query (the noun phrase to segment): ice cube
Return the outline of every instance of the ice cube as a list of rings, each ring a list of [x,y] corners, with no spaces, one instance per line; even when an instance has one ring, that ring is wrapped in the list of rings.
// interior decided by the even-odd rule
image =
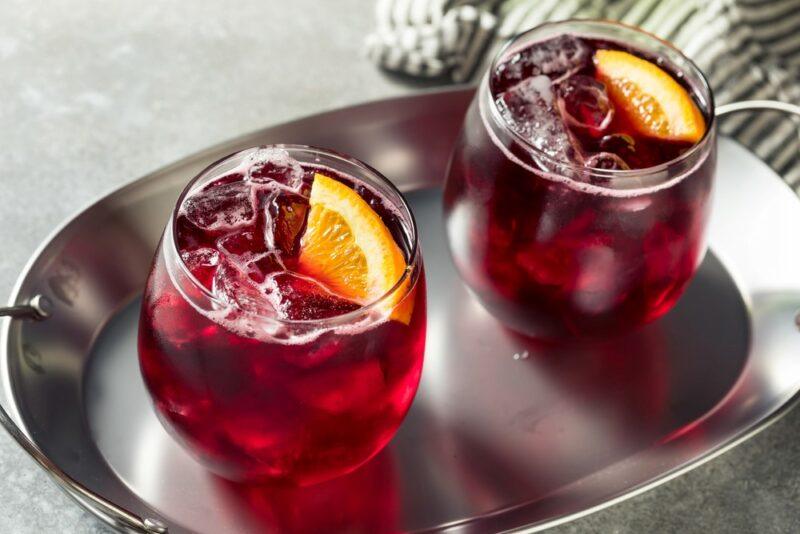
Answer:
[[[264,285],[272,300],[274,306],[281,315],[291,320],[312,320],[328,318],[359,309],[359,305],[333,294],[313,279],[291,272],[280,272],[270,277]]]
[[[197,326],[197,319],[195,314],[186,312],[187,301],[178,293],[170,291],[163,291],[155,302],[148,302],[147,309],[152,315],[149,323],[157,326],[159,336],[163,335],[165,339],[159,338],[159,342],[165,342],[172,346],[182,347],[186,343],[190,343],[198,339],[200,332]],[[142,359],[142,365],[160,366],[167,364],[160,359]]]
[[[495,75],[500,91],[533,76],[544,75],[554,81],[559,81],[591,65],[592,51],[583,40],[569,35],[562,35],[555,38],[535,43],[526,49],[518,52],[501,63],[496,70]]]
[[[560,114],[554,97],[552,83],[547,76],[539,75],[527,79],[514,86],[499,96],[497,102],[500,112],[508,124],[518,133],[530,141],[534,146],[555,159],[568,163],[580,163],[583,159]]]
[[[276,182],[293,189],[299,189],[303,182],[304,171],[301,165],[284,149],[273,147],[257,149],[249,156],[247,162],[249,166],[247,173],[248,180],[253,183],[264,184]]]
[[[528,61],[526,56],[521,53],[518,53],[508,58],[497,66],[494,75],[494,80],[498,86],[493,89],[502,91],[509,87],[518,83],[527,77],[532,76],[532,67]]]
[[[188,220],[200,228],[205,230],[214,231],[227,229],[232,230],[253,224],[256,212],[253,203],[253,198],[250,185],[242,181],[237,181],[229,183],[216,184],[195,193],[185,200],[182,210]]]
[[[542,243],[531,243],[526,247],[520,248],[515,255],[515,264],[519,266],[525,274],[527,278],[533,280],[536,284],[560,288],[567,287],[570,281],[575,275],[575,263],[569,250],[565,250],[557,245]]]
[[[217,247],[224,257],[241,268],[258,256],[262,254],[267,250],[262,235],[254,229],[247,229],[226,234],[217,240]]]
[[[230,262],[223,259],[218,267],[214,277],[212,290],[215,296],[231,307],[243,311],[263,315],[275,315],[275,311],[264,291],[239,268]]]
[[[298,399],[318,409],[333,413],[341,413],[375,404],[385,391],[386,383],[381,367],[377,359],[372,359],[328,367],[324,369],[316,369],[311,373],[306,373],[299,378],[290,382],[289,389]]]
[[[177,245],[179,250],[195,249],[196,248],[208,246],[207,233],[199,228],[189,220],[184,212],[179,212],[175,222],[175,231],[177,238]]]
[[[282,353],[283,359],[291,364],[304,369],[309,369],[322,364],[334,358],[338,355],[345,355],[355,353],[360,349],[360,353],[364,352],[365,348],[359,345],[356,336],[342,336],[328,330],[310,343],[296,346],[296,350],[287,350]]]
[[[581,251],[590,246],[613,247],[611,235],[597,230],[600,224],[598,212],[593,207],[584,209],[565,224],[550,230],[550,235],[540,234],[537,239],[519,248],[515,258],[517,264],[524,270],[526,275],[538,284],[558,287],[568,291],[582,267]]]
[[[534,45],[530,50],[530,60],[533,65],[537,66],[540,73],[547,75],[556,82],[586,67],[591,63],[592,51],[584,41],[571,35],[561,35],[555,38]]]
[[[601,152],[592,155],[585,160],[585,166],[590,168],[608,170],[629,170],[630,168],[626,162],[619,156],[613,153],[607,152]]]
[[[181,252],[181,258],[186,266],[195,278],[202,283],[205,287],[210,289],[219,261],[219,254],[216,250],[205,247],[192,250],[185,250]]]
[[[261,285],[266,280],[267,276],[277,271],[285,270],[285,267],[278,253],[274,251],[270,251],[257,256],[246,264],[246,272],[250,279]]]
[[[588,129],[597,134],[608,127],[614,115],[614,110],[606,90],[605,85],[591,77],[583,75],[574,75],[561,82],[558,86],[558,104],[564,119],[573,126],[584,129]]]
[[[596,314],[609,312],[627,293],[626,286],[630,281],[626,274],[625,266],[612,247],[593,244],[575,251],[575,257],[579,266],[571,292],[571,299],[576,308],[587,314]]]
[[[643,258],[645,258],[645,281],[646,297],[651,305],[656,306],[670,302],[677,297],[684,286],[684,282],[689,279],[696,265],[696,256],[691,253],[691,240],[687,239],[686,234],[664,222],[656,222],[645,238],[643,244]]]
[[[300,241],[306,225],[309,203],[308,199],[299,194],[285,191],[280,191],[271,198],[267,207],[269,217],[267,217],[268,223],[267,233],[272,229],[271,241],[273,246],[277,248],[285,255],[292,257],[297,255],[299,251]]]
[[[692,255],[687,253],[689,249],[687,236],[677,231],[665,222],[655,222],[643,241],[643,249],[645,256],[648,282],[663,280],[670,281],[676,278],[683,267],[691,271]],[[682,266],[684,262],[690,264]]]

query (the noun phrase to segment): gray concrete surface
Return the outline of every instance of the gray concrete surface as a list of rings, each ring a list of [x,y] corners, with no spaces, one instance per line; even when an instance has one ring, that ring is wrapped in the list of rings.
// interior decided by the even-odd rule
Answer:
[[[210,1],[54,0],[46,3],[28,0],[0,0],[0,244],[0,298],[5,300],[13,281],[35,247],[60,221],[102,193],[208,145],[266,125],[334,107],[413,91],[417,88],[386,77],[359,56],[361,39],[373,20],[371,0],[240,0],[228,3]],[[595,532],[631,533],[796,532],[800,523],[800,411],[796,410],[769,429],[728,454],[654,491],[555,530],[562,533]],[[109,530],[64,495],[4,433],[0,437],[0,533],[105,533]]]

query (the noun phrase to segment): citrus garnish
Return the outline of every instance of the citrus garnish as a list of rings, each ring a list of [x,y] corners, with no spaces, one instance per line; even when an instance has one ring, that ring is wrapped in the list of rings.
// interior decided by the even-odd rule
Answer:
[[[310,196],[310,209],[306,231],[301,239],[299,261],[299,268],[302,272],[318,280],[340,295],[362,305],[369,304],[388,292],[401,278],[407,267],[404,256],[382,219],[356,191],[336,180],[319,173],[315,173]],[[410,297],[403,305],[395,307],[406,291],[397,290],[398,296],[386,303],[386,310],[392,312],[390,317],[408,324],[413,306]]]
[[[623,51],[602,49],[595,52],[594,60],[599,80],[606,84],[610,96],[616,107],[639,133],[660,139],[675,141],[697,142],[703,137],[706,127],[704,117],[686,90],[668,73],[653,63]]]

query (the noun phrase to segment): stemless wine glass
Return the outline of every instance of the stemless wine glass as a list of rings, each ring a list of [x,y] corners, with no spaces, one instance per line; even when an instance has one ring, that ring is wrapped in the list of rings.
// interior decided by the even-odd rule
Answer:
[[[356,160],[330,151],[297,145],[279,145],[306,170],[323,168],[347,179],[362,196],[371,190],[373,207],[382,204],[392,221],[386,223],[406,257],[407,269],[393,288],[376,300],[346,313],[321,319],[291,320],[261,312],[261,306],[239,307],[210,290],[191,272],[178,249],[176,225],[188,224],[180,218],[180,208],[192,194],[236,171],[255,149],[239,152],[212,165],[191,181],[179,199],[160,242],[144,294],[139,331],[139,350],[141,371],[160,418],[168,430],[210,470],[229,479],[254,481],[277,479],[304,486],[351,471],[372,457],[391,439],[408,410],[417,389],[422,366],[426,324],[425,282],[416,226],[408,205],[395,187],[375,170]],[[257,194],[245,194],[255,210],[267,208],[258,204]]]
[[[498,54],[480,85],[469,110],[451,160],[444,201],[449,246],[458,271],[485,308],[505,325],[518,332],[540,338],[620,332],[656,319],[672,308],[700,264],[706,248],[705,233],[716,164],[717,127],[712,93],[701,71],[674,46],[636,28],[610,21],[572,21],[545,24],[516,37]],[[553,158],[510,128],[491,95],[490,75],[500,63],[530,44],[563,34],[619,43],[663,61],[675,68],[687,89],[693,94],[708,126],[701,140],[678,157],[660,165],[634,170],[614,170],[589,168]]]

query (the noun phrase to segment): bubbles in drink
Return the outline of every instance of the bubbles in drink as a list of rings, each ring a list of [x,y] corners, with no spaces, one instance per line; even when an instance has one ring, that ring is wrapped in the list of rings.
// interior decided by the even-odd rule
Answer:
[[[515,131],[524,137],[536,147],[550,156],[560,161],[580,163],[581,159],[580,153],[573,144],[572,138],[558,110],[551,80],[547,76],[539,75],[528,78],[504,92],[496,100],[502,115]]]
[[[231,230],[243,227],[254,223],[256,211],[254,207],[251,188],[249,184],[241,181],[229,182],[231,183],[212,184],[187,198],[182,208],[182,212],[188,220],[201,229],[212,231],[227,229]]]
[[[523,51],[517,53],[499,65],[495,71],[493,80],[497,91],[503,91],[512,85],[532,76],[545,75],[553,81],[558,81],[589,66],[591,62],[592,52],[583,40],[567,35],[562,35],[552,39],[535,43]]]
[[[588,65],[591,61],[592,50],[583,41],[569,35],[562,35],[532,48],[529,61],[538,67],[541,73],[546,75],[555,80],[559,80],[574,73]]]
[[[278,183],[293,189],[299,188],[303,182],[304,172],[302,166],[283,149],[274,147],[256,149],[247,159],[248,168],[247,173],[248,181],[260,184]]]

